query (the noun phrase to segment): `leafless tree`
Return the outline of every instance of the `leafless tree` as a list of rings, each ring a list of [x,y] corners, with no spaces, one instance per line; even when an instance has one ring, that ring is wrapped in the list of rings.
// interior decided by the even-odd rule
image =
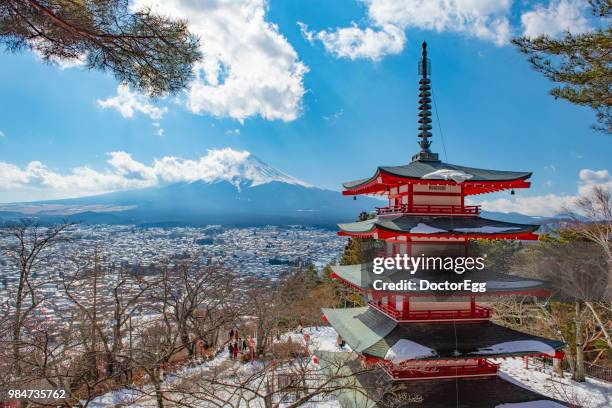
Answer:
[[[587,217],[589,222],[581,222],[576,219],[573,226],[576,231],[585,238],[599,246],[607,258],[607,270],[603,273],[607,280],[605,284],[606,289],[605,294],[601,299],[591,300],[584,302],[586,306],[593,315],[602,331],[609,348],[612,348],[612,325],[609,319],[606,320],[598,310],[602,310],[608,315],[612,314],[612,193],[608,190],[601,186],[596,186],[586,195],[582,196],[577,200],[576,205],[579,211]]]
[[[2,338],[8,339],[12,353],[13,372],[19,377],[22,369],[22,333],[25,325],[32,314],[44,299],[38,296],[37,286],[32,280],[32,274],[36,269],[40,261],[58,244],[66,239],[65,232],[71,224],[65,223],[48,226],[42,226],[31,220],[23,220],[19,222],[2,226],[0,233],[8,244],[0,250],[3,255],[12,262],[16,269],[18,274],[17,286],[14,292],[10,292],[11,298],[4,306],[4,314],[10,322],[10,326],[2,330]],[[11,333],[6,333],[7,328]]]
[[[546,280],[551,284],[554,297],[542,306],[542,311],[546,314],[544,321],[550,325],[556,322],[557,326],[555,336],[560,337],[565,330],[565,340],[574,345],[573,350],[568,350],[573,359],[569,361],[576,381],[584,381],[584,351],[600,330],[595,330],[590,314],[585,306],[586,303],[602,299],[606,296],[607,278],[607,261],[601,250],[590,242],[578,239],[567,242],[563,239],[542,241],[531,249],[521,264],[516,267],[526,274]],[[573,321],[573,327],[568,331],[568,320]],[[566,333],[573,333],[573,337],[569,340]]]

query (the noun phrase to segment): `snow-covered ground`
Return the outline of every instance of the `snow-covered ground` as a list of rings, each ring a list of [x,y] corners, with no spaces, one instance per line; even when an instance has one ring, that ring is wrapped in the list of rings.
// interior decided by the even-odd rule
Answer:
[[[308,347],[311,352],[318,350],[325,351],[352,351],[348,346],[341,348],[337,345],[337,334],[333,328],[327,327],[306,327],[302,333],[296,332],[289,332],[282,335],[280,341],[284,342],[290,340],[297,343],[305,344],[308,337]],[[126,388],[107,393],[98,397],[91,401],[88,407],[95,408],[122,407],[145,408],[151,408],[156,406],[153,399],[144,395],[153,391],[151,387],[146,387],[138,391]],[[208,371],[230,362],[226,350],[222,350],[212,360],[199,362],[196,366],[186,366],[173,373],[167,374],[161,388],[170,388],[175,381],[191,376],[204,375]],[[304,403],[303,408],[340,408],[339,402],[333,398],[328,398],[323,402]],[[243,372],[256,369],[252,363],[239,367]],[[231,366],[241,366],[239,362],[232,362]],[[281,408],[285,405],[281,404]]]
[[[524,361],[520,358],[515,359],[497,360],[496,362],[501,364],[501,376],[505,379],[531,389],[545,395],[562,400],[571,400],[579,403],[585,408],[608,408],[612,407],[612,384],[603,381],[587,378],[585,382],[581,383],[574,382],[568,378],[562,379],[554,374],[551,369],[535,367],[530,360],[529,369],[524,368]]]
[[[522,358],[493,360],[501,364],[501,376],[505,379],[553,398],[580,403],[585,408],[607,408],[612,407],[612,384],[588,378],[584,383],[576,383],[567,378],[562,379],[553,374],[551,370],[537,367],[530,363],[530,368],[524,368],[524,362]],[[308,327],[303,329],[303,334],[296,332],[286,333],[281,336],[281,341],[290,340],[304,344],[308,337],[308,346],[310,351],[351,351],[348,346],[340,348],[337,343],[338,335],[332,327]],[[95,408],[103,408],[116,406],[141,408],[154,406],[153,401],[143,401],[136,404],[126,402],[134,399],[137,395],[128,388],[108,393],[95,399],[89,406]],[[212,360],[199,364],[194,367],[186,367],[173,374],[167,375],[164,383],[168,385],[180,378],[192,375],[204,374],[209,370],[228,362],[228,354],[223,350]],[[323,402],[313,402],[302,406],[306,408],[340,408],[339,402],[333,399]],[[500,407],[507,408],[553,408],[549,405],[506,405]],[[248,365],[243,368],[248,371]]]

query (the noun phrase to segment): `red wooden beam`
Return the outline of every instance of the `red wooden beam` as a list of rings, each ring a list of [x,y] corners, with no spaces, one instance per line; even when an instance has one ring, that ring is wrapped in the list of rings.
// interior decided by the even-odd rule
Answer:
[[[377,239],[391,239],[400,237],[443,238],[455,238],[478,239],[502,239],[525,240],[538,240],[539,236],[533,232],[513,233],[470,234],[452,234],[438,233],[434,234],[416,233],[412,233],[400,231],[394,231],[383,229],[376,227],[370,231],[362,232],[337,231],[339,236],[346,236],[362,238],[370,238],[377,234]]]

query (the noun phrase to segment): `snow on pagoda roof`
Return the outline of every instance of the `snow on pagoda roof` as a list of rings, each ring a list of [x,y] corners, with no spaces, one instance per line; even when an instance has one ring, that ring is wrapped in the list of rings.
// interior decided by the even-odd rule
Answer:
[[[417,282],[416,290],[404,291],[394,291],[394,293],[421,296],[425,295],[466,296],[476,296],[498,295],[502,293],[528,293],[532,294],[549,291],[549,284],[541,280],[496,272],[489,269],[466,271],[462,274],[458,274],[453,271],[443,271],[425,270],[419,271],[412,275],[406,271],[389,272],[379,275],[372,273],[372,264],[357,264],[355,265],[335,265],[331,266],[333,272],[341,281],[365,291],[372,291],[374,280],[381,280],[385,282],[398,282],[404,279],[417,281],[424,279],[433,282],[460,282],[466,279],[470,279],[474,282],[481,282],[486,283],[486,292],[476,294],[468,290],[454,291],[450,292],[442,291],[421,290]]]
[[[343,183],[344,189],[353,189],[374,180],[383,172],[400,178],[425,180],[429,179],[434,180],[454,180],[457,175],[462,175],[459,182],[504,182],[520,180],[525,180],[531,177],[532,172],[523,172],[481,169],[446,163],[438,161],[419,161],[417,160],[405,165],[397,166],[384,166],[378,167],[374,175],[368,178]]]
[[[459,407],[536,408],[563,408],[569,405],[538,393],[518,383],[509,381],[499,376],[494,376],[483,378],[463,378],[392,382],[381,369],[364,370],[357,356],[351,353],[316,352],[323,370],[330,375],[345,379],[352,385],[334,392],[343,407],[356,406],[366,408],[375,408],[379,401],[393,400],[393,394],[400,396],[414,396],[419,400],[413,404],[421,408]],[[347,354],[352,358],[344,357],[342,366],[338,364],[336,355]]]
[[[370,236],[382,230],[408,235],[433,236],[463,236],[467,238],[473,238],[485,236],[506,235],[519,235],[532,233],[538,229],[539,225],[513,223],[476,217],[454,217],[444,216],[440,217],[430,216],[398,215],[392,216],[381,216],[358,222],[338,224],[342,235]]]
[[[539,354],[549,354],[564,347],[565,343],[524,333],[489,322],[455,324],[451,323],[421,323],[399,324],[383,314],[369,307],[342,309],[323,309],[324,315],[337,332],[353,350],[370,357],[385,359],[393,352],[395,363],[416,358],[409,347],[393,348],[402,340],[408,340],[421,350],[430,349],[428,356],[420,356],[416,359],[459,359],[492,356],[500,357]],[[396,354],[400,351],[405,351],[405,358]]]

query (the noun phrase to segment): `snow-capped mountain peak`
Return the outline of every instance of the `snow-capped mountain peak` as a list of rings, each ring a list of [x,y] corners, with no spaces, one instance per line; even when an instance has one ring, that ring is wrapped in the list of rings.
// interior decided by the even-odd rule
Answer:
[[[234,185],[248,183],[249,187],[265,184],[272,182],[280,182],[307,187],[312,187],[312,185],[289,175],[269,165],[250,153],[245,159],[238,163],[236,163],[235,170],[236,174],[230,180]]]

